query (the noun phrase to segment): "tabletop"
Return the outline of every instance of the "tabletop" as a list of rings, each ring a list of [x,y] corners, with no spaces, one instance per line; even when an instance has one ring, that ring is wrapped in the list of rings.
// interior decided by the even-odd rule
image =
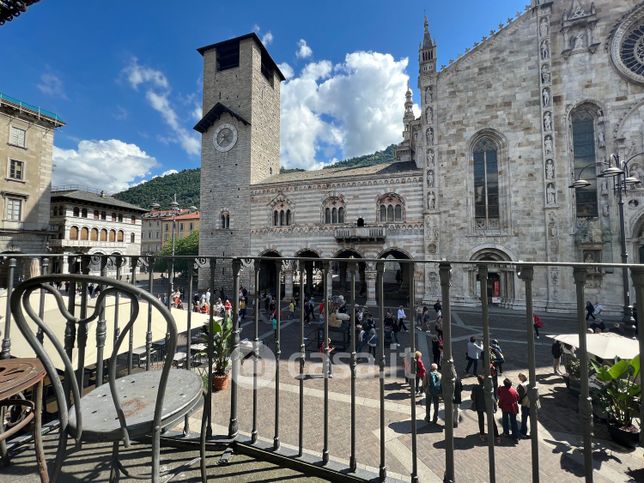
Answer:
[[[20,358],[16,359],[10,359],[0,360],[0,400],[4,400],[29,388],[44,379],[46,372],[39,360],[35,358]]]

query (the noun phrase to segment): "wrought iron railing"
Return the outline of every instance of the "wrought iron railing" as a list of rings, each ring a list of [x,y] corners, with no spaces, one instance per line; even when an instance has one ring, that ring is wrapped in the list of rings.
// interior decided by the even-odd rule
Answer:
[[[318,469],[327,467],[339,477],[366,477],[358,467],[356,419],[356,386],[358,357],[356,340],[357,310],[356,278],[360,272],[357,264],[368,263],[375,271],[376,305],[369,308],[375,316],[378,343],[375,358],[378,374],[379,451],[378,470],[381,480],[387,478],[385,406],[387,373],[385,312],[388,306],[399,304],[399,300],[391,301],[385,289],[385,273],[390,259],[283,258],[273,257],[195,257],[177,256],[172,258],[72,255],[29,255],[5,254],[2,264],[9,296],[19,273],[33,272],[48,273],[51,266],[68,267],[75,273],[99,272],[103,277],[112,274],[118,279],[126,278],[156,294],[159,281],[168,306],[174,303],[167,278],[158,278],[154,268],[160,261],[170,265],[183,263],[184,302],[187,306],[185,340],[181,346],[186,352],[185,369],[192,370],[191,347],[194,342],[191,306],[197,280],[208,280],[200,290],[222,286],[232,291],[230,316],[233,323],[228,431],[223,439],[248,452],[260,444],[260,428],[258,424],[260,361],[267,349],[260,336],[260,321],[267,316],[260,307],[263,292],[268,288],[275,296],[273,391],[274,416],[271,448],[261,447],[292,465],[307,458],[304,441],[306,418],[304,399],[308,340],[305,333],[311,316],[305,308],[308,266],[314,265],[322,277],[322,298],[328,306],[333,299],[332,268],[344,263],[350,279],[349,290],[346,294],[348,313],[350,392],[350,418],[342,429],[349,433],[350,447],[347,466],[342,473],[329,449],[330,428],[329,382],[333,355],[329,344],[330,320],[335,316],[325,309],[319,329],[322,337],[322,438]],[[478,261],[425,261],[398,259],[407,280],[400,280],[400,284],[409,288],[403,304],[411,318],[417,303],[416,281],[424,271],[419,268],[428,264],[439,271],[440,294],[430,294],[432,302],[439,295],[442,305],[443,354],[442,387],[445,410],[444,442],[445,446],[444,481],[456,481],[453,398],[455,389],[456,371],[453,353],[451,275],[454,266],[475,267],[482,295],[487,293],[489,265],[514,269],[523,285],[525,308],[525,339],[527,344],[528,396],[530,404],[530,426],[532,481],[539,481],[539,414],[535,354],[534,314],[533,299],[535,274],[556,266],[563,273],[568,271],[576,289],[576,315],[579,346],[577,353],[581,366],[579,404],[580,422],[579,433],[583,440],[584,472],[587,481],[593,480],[593,417],[589,386],[589,356],[586,345],[585,288],[588,273],[595,273],[597,268],[626,267],[630,271],[639,314],[644,314],[644,265]],[[298,414],[285,419],[279,407],[284,397],[280,380],[280,367],[290,355],[297,368]],[[252,358],[252,406],[249,438],[242,435],[239,418],[240,372],[242,361]],[[208,439],[216,440],[213,413],[213,336],[209,333],[207,344],[207,399],[205,407]],[[418,481],[418,461],[423,457],[418,448],[417,405],[412,395],[409,406],[411,453],[409,465],[411,481]],[[298,313],[288,326],[299,341],[292,354],[285,354],[282,343],[285,329],[282,306],[292,298],[297,298]],[[240,296],[243,283],[248,286],[248,298],[252,303],[251,336],[245,349],[241,345]],[[488,296],[480,298],[483,339],[483,368],[490,367],[490,316]],[[3,326],[1,358],[11,357],[14,331],[8,303]],[[85,313],[89,297],[84,286],[78,295],[73,284],[69,290],[69,312]],[[283,457],[281,431],[287,425],[297,428],[296,454]],[[153,343],[153,319],[148,315],[144,352],[138,352],[139,358],[145,357],[145,370],[150,369]],[[494,426],[493,402],[494,390],[492,376],[486,372],[484,385],[489,428]],[[496,481],[495,439],[487,439],[489,481]],[[134,366],[135,349],[131,331],[125,369],[128,373],[139,369]],[[66,332],[65,346],[71,350],[74,346],[75,328],[69,326]],[[104,358],[99,351],[96,362],[96,380],[102,381]],[[411,395],[416,391],[416,364],[411,363],[409,377]],[[407,352],[413,354],[417,348],[417,333],[410,330]],[[211,302],[207,315],[209,324],[219,315]],[[644,333],[639,331],[639,354],[644,350]],[[39,315],[43,317],[45,302],[43,293],[40,297]],[[183,434],[188,437],[192,434],[186,417]],[[640,418],[644,421],[644,403],[640,398]],[[116,319],[113,326],[117,335],[119,325]],[[176,271],[167,266],[168,277]],[[644,371],[639,380],[644,387]],[[300,286],[299,295],[293,286]],[[225,273],[228,280],[219,279]]]

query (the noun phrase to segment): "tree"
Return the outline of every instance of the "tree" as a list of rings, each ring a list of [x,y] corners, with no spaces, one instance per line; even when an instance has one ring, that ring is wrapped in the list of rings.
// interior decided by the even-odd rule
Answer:
[[[197,256],[199,252],[199,231],[194,231],[189,236],[175,240],[175,256]],[[172,244],[168,242],[156,256],[159,257],[168,257],[166,258],[157,258],[154,265],[155,271],[169,271],[172,253]],[[184,274],[193,269],[194,263],[194,258],[188,258],[184,259],[178,258],[174,264],[174,272]]]

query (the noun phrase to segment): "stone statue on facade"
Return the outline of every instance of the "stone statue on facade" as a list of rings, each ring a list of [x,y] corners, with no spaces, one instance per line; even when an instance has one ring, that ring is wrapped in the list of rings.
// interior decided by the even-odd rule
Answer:
[[[544,84],[549,84],[550,82],[551,76],[548,64],[544,63],[541,68],[541,72],[542,82]]]
[[[546,38],[541,43],[541,56],[542,60],[546,60],[550,57],[549,42]]]
[[[554,178],[554,163],[552,159],[548,159],[546,162],[545,171],[546,175],[546,179],[550,179],[549,180]]]
[[[553,183],[548,183],[546,190],[546,196],[547,204],[550,205],[554,205],[556,202],[556,191]]]
[[[546,112],[544,115],[544,127],[545,131],[549,131],[548,132],[552,130],[552,121],[551,114],[550,112]]]
[[[543,108],[544,107],[549,107],[550,103],[550,93],[548,88],[544,88],[542,91]]]

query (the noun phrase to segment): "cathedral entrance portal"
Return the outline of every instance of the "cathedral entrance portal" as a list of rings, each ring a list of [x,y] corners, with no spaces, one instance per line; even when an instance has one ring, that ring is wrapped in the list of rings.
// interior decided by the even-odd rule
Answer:
[[[478,274],[478,268],[475,263],[470,269],[470,292],[472,296],[479,300],[483,296],[487,297],[488,303],[501,306],[507,306],[511,305],[514,299],[514,282],[515,274],[513,268],[506,266],[488,265],[488,276],[485,294],[481,294],[480,283],[480,278]],[[496,249],[484,249],[474,254],[471,258],[472,261],[511,261],[511,258],[503,251]]]

